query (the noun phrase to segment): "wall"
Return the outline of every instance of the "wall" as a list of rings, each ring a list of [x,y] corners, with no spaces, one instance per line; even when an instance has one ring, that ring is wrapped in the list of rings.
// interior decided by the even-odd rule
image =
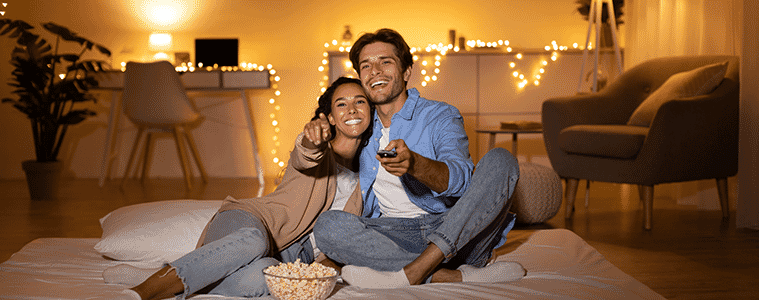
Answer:
[[[391,0],[361,4],[354,1],[218,1],[202,0],[184,1],[187,5],[184,21],[163,25],[151,23],[140,9],[151,3],[173,3],[177,1],[73,1],[30,0],[9,2],[6,17],[23,19],[34,25],[50,20],[68,27],[81,35],[108,46],[113,52],[113,64],[116,68],[122,61],[143,59],[151,54],[147,47],[148,35],[153,31],[172,32],[173,38],[172,51],[192,51],[194,37],[240,37],[241,61],[272,65],[282,79],[277,86],[282,95],[276,98],[282,109],[277,113],[280,122],[279,147],[272,140],[274,133],[268,118],[273,111],[271,106],[262,105],[254,115],[259,134],[258,138],[267,176],[273,176],[280,170],[272,161],[275,156],[285,161],[294,139],[312,113],[319,90],[319,82],[323,74],[319,71],[325,42],[340,38],[345,25],[350,25],[354,36],[384,27],[391,27],[401,32],[411,46],[425,46],[431,43],[448,42],[448,29],[455,29],[460,36],[487,41],[507,38],[514,47],[541,48],[554,40],[563,45],[584,42],[588,24],[575,10],[574,0],[440,1],[405,1]],[[71,129],[60,158],[71,158],[68,162],[69,176],[84,177],[98,177],[100,170],[100,159],[105,132],[109,95],[104,94],[96,109],[101,113],[99,117]],[[33,158],[28,120],[8,105],[1,105],[0,110],[0,140],[9,141],[3,148],[0,158],[0,178],[22,178],[20,161]],[[232,160],[233,168],[223,164],[210,171],[211,176],[229,177],[253,175],[252,167],[235,168],[238,164],[247,165],[246,159],[240,162]],[[179,164],[169,164],[161,176],[181,176]],[[1,53],[10,53],[10,44],[3,42],[0,46]],[[0,91],[2,97],[10,97],[8,87],[3,85]],[[252,96],[266,100],[272,96],[262,92]],[[0,70],[9,70],[6,60],[0,60]],[[7,82],[8,72],[0,72],[0,81]],[[167,153],[174,153],[167,139]],[[129,140],[124,140],[125,147],[129,147]]]

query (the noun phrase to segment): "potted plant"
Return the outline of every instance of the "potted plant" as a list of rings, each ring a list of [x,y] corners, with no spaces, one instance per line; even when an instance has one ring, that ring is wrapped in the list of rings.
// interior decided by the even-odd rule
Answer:
[[[612,41],[611,28],[609,22],[609,17],[607,3],[603,0],[601,19],[602,25],[601,23],[602,32],[600,42],[601,47],[609,47],[613,46]],[[624,0],[611,0],[613,7],[615,23],[616,27],[624,23],[621,19],[623,15]],[[576,0],[577,10],[583,17],[587,21],[589,18],[592,0]]]
[[[36,159],[22,162],[32,199],[42,199],[54,197],[62,168],[62,163],[58,161],[58,154],[69,126],[80,123],[87,118],[95,115],[94,111],[84,108],[76,108],[76,104],[96,100],[89,92],[90,88],[97,86],[97,82],[94,78],[94,72],[110,68],[109,64],[102,60],[82,59],[83,55],[95,51],[110,58],[111,52],[107,48],[80,36],[66,28],[51,22],[41,24],[43,28],[54,36],[56,41],[52,44],[32,31],[34,27],[21,20],[0,19],[0,35],[15,39],[16,45],[12,51],[10,62],[13,68],[9,85],[14,88],[11,93],[16,95],[17,99],[3,98],[1,103],[8,103],[27,116],[31,122]],[[63,42],[78,44],[79,53],[59,53],[59,48]]]

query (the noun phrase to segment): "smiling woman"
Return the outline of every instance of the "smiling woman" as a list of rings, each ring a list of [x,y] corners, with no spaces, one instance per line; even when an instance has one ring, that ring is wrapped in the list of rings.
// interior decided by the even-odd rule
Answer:
[[[269,293],[262,272],[263,268],[283,262],[296,262],[312,263],[320,254],[310,235],[317,216],[328,210],[341,210],[358,216],[362,210],[361,193],[358,184],[358,169],[356,156],[365,138],[361,135],[370,125],[371,107],[357,79],[340,78],[319,99],[319,108],[316,112],[317,117],[305,125],[303,133],[298,137],[282,182],[275,191],[263,197],[244,199],[226,198],[208,223],[199,238],[189,240],[191,244],[200,241],[197,248],[172,259],[166,259],[162,269],[145,269],[129,264],[122,264],[103,270],[103,280],[107,283],[120,283],[134,288],[126,292],[145,299],[164,299],[181,293],[181,299],[215,283],[208,290],[210,294],[239,297],[263,296]],[[331,125],[337,126],[336,135],[329,135]]]

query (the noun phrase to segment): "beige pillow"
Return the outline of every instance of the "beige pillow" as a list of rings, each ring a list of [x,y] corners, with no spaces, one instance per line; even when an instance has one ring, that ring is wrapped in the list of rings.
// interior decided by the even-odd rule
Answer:
[[[704,66],[688,71],[677,73],[668,78],[663,85],[656,90],[644,100],[638,108],[634,111],[627,124],[629,125],[649,127],[656,113],[661,105],[670,100],[707,94],[713,91],[722,81],[726,73],[727,67],[727,62],[723,62]]]

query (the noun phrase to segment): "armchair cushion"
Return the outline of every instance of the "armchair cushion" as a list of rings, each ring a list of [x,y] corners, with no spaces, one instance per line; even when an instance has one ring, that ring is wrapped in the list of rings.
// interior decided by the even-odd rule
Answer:
[[[650,128],[637,126],[619,125],[574,125],[561,130],[558,139],[558,145],[565,153],[626,159],[634,158],[638,153],[642,146]]]
[[[677,73],[668,78],[664,83],[642,102],[640,106],[634,111],[626,125],[649,127],[659,107],[665,102],[674,99],[697,96],[707,94],[713,91],[722,81],[725,76],[727,69],[728,62],[723,62],[704,66],[688,71]]]

